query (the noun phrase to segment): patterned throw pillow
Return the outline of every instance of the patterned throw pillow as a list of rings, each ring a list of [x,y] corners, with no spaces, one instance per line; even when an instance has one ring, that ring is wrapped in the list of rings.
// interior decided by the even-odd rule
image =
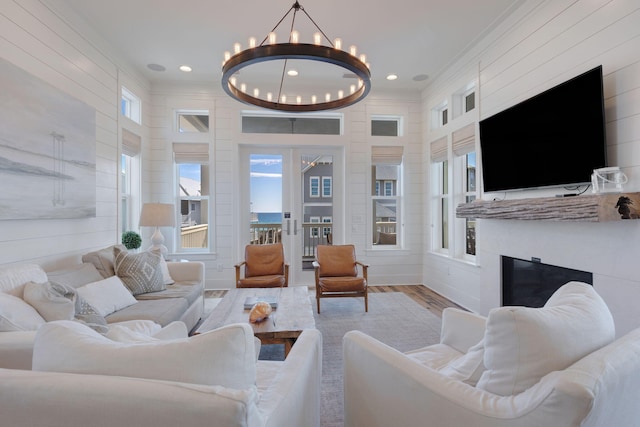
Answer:
[[[160,266],[161,260],[160,256],[152,252],[130,253],[116,246],[114,250],[115,259],[114,264],[115,273],[130,291],[134,295],[165,290],[166,288]]]
[[[75,307],[75,319],[80,322],[85,324],[99,333],[103,334],[107,333],[109,329],[106,321],[104,317],[96,311],[94,307],[89,304],[84,298],[76,294]]]

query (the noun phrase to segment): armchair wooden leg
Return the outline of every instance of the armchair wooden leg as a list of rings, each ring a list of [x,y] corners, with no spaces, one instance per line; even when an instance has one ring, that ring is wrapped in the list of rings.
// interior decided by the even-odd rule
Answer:
[[[317,303],[317,312],[319,315],[320,311],[320,297],[318,296],[316,297]]]
[[[365,312],[368,312],[368,292],[365,292],[364,298],[365,306]]]

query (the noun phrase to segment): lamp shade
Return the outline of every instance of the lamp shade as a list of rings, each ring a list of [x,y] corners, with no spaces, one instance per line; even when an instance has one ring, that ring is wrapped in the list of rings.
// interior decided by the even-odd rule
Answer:
[[[147,203],[143,205],[140,218],[140,226],[153,226],[157,227],[164,226],[175,226],[175,209],[173,204],[153,203]]]

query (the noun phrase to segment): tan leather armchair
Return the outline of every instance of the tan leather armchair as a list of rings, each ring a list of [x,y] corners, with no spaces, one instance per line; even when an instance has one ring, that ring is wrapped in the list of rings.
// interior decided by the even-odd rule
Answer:
[[[330,297],[364,297],[365,311],[368,311],[367,272],[369,266],[356,260],[355,245],[317,245],[317,260],[313,263],[315,271],[317,309],[320,314],[320,299]],[[358,264],[362,270],[362,275],[358,276]]]
[[[258,287],[262,288],[269,287],[288,287],[288,279],[289,265],[285,262],[284,251],[282,243],[275,244],[253,245],[247,245],[245,249],[245,261],[235,265],[236,275],[236,287],[241,288],[245,288]],[[244,276],[242,278],[241,269],[244,265]]]

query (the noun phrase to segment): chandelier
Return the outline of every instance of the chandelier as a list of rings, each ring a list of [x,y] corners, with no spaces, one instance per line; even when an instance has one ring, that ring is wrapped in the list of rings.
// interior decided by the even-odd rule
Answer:
[[[357,55],[356,46],[350,46],[348,51],[342,50],[342,39],[336,39],[332,42],[313,20],[297,0],[258,46],[255,38],[250,38],[248,48],[243,51],[239,43],[235,43],[233,56],[230,52],[225,52],[222,70],[222,86],[226,93],[240,102],[268,109],[291,112],[310,112],[343,108],[358,102],[366,97],[371,88],[371,77],[369,65],[364,54]],[[285,82],[287,76],[295,76],[298,71],[286,69],[290,60],[314,61],[337,67],[348,72],[344,77],[351,77],[354,82],[346,87],[333,91],[321,87],[320,80],[313,85],[318,94],[285,94],[286,87]],[[272,91],[266,91],[255,85],[243,80],[244,72],[251,66],[275,60],[284,60],[281,74]],[[317,30],[313,35],[313,43],[301,43],[300,34],[294,27],[297,11],[302,11]],[[276,29],[293,10],[293,14],[287,43],[276,43]],[[322,43],[324,39],[330,46]]]

